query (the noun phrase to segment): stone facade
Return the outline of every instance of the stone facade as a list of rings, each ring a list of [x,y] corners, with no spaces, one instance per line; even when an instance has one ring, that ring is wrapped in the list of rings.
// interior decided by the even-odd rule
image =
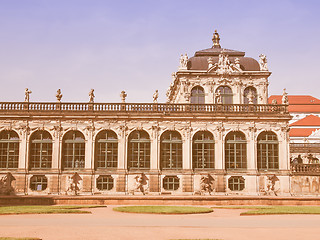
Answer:
[[[87,195],[91,194],[114,195],[156,195],[160,194],[183,195],[233,195],[288,195],[292,193],[290,184],[291,172],[289,156],[289,148],[288,123],[291,118],[288,112],[286,104],[268,104],[268,78],[271,74],[268,70],[265,56],[260,54],[260,62],[244,56],[244,52],[222,49],[219,42],[219,35],[215,33],[213,39],[213,47],[196,53],[194,57],[181,56],[179,70],[173,74],[173,80],[167,92],[168,103],[157,103],[158,93],[154,93],[154,103],[139,104],[125,103],[126,93],[121,93],[122,103],[95,103],[92,89],[89,94],[91,100],[87,103],[63,103],[61,91],[57,103],[39,103],[29,102],[29,95],[24,103],[0,103],[0,166],[0,176],[10,172],[14,178],[12,184],[15,194],[46,194]]]

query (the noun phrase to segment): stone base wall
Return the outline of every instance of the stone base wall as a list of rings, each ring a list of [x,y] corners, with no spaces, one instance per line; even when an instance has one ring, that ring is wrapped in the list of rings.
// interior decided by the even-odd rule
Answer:
[[[174,195],[178,196],[195,195],[245,195],[268,196],[316,196],[320,195],[320,176],[291,175],[290,173],[269,174],[227,173],[177,173],[172,172],[168,173],[126,173],[98,174],[80,173],[75,176],[75,173],[55,174],[30,174],[12,173],[14,179],[11,184],[14,191],[12,194],[21,195],[161,195]],[[1,179],[5,174],[0,174]],[[73,182],[76,178],[76,184]],[[35,177],[38,177],[35,182]]]

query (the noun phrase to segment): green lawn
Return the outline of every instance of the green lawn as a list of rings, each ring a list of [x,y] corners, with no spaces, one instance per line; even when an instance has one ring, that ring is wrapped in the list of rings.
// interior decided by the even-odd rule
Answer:
[[[227,206],[225,207],[214,207],[212,208],[217,208],[238,209],[249,209],[248,211],[240,214],[241,215],[267,215],[271,214],[275,215],[279,214],[320,214],[320,206]]]
[[[39,238],[21,238],[7,237],[0,237],[0,240],[42,240]]]
[[[103,206],[85,206],[87,205],[79,206],[58,206],[44,205],[46,206],[41,205],[39,206],[4,206],[0,207],[0,215],[13,214],[51,214],[72,213],[91,213],[90,211],[82,210],[79,209],[86,208],[90,208],[105,207]]]
[[[146,213],[165,214],[189,214],[204,213],[208,213],[213,212],[213,210],[209,208],[203,207],[181,206],[126,206],[122,207],[117,207],[112,209],[115,211],[123,212],[138,213]]]

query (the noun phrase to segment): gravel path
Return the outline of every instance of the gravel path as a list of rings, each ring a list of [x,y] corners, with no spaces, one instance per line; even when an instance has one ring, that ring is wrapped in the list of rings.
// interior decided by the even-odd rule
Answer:
[[[245,210],[229,209],[215,209],[214,213],[205,214],[183,215],[165,215],[122,213],[111,211],[114,206],[106,208],[89,209],[93,214],[66,214],[24,215],[0,215],[0,237],[38,237],[45,240],[58,239],[84,239],[88,240],[115,239],[163,240],[187,238],[211,238],[227,240],[268,239],[286,240],[305,239],[319,239],[320,219],[320,215],[296,215],[240,216],[240,213]]]

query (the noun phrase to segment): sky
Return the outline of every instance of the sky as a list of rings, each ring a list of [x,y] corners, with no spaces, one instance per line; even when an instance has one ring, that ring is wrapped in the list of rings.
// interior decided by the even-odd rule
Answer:
[[[223,48],[245,51],[247,56],[258,59],[261,52],[267,56],[269,69],[272,73],[270,77],[269,94],[282,94],[282,89],[286,88],[289,95],[311,95],[320,99],[320,77],[318,71],[320,67],[320,0],[271,0],[267,1],[231,0],[134,0],[0,0],[0,101],[24,101],[24,88],[31,89],[30,101],[54,102],[57,89],[61,89],[64,102],[87,102],[90,89],[95,89],[95,102],[120,102],[120,92],[124,89],[127,93],[127,102],[151,102],[154,91],[159,89],[159,102],[166,102],[166,91],[171,82],[171,73],[177,71],[179,63],[179,56],[186,52],[190,58],[195,52],[212,46],[211,38],[215,28],[219,32]]]

